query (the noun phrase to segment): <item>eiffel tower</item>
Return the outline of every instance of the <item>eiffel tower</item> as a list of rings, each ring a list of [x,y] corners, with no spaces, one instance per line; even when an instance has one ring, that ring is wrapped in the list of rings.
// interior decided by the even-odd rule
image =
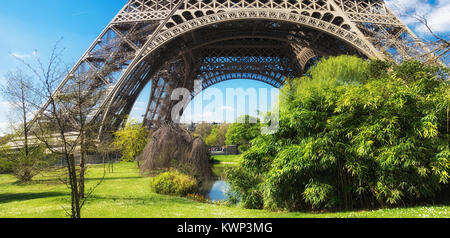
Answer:
[[[286,78],[292,78],[302,76],[314,60],[320,57],[332,56],[344,54],[355,55],[363,58],[378,59],[399,62],[418,55],[423,55],[428,51],[410,29],[388,8],[383,0],[129,0],[89,47],[54,93],[65,93],[76,80],[73,76],[78,73],[87,73],[91,76],[84,86],[88,90],[92,89],[102,94],[102,100],[96,105],[95,114],[91,120],[100,123],[99,135],[115,131],[123,122],[146,85],[151,82],[151,92],[144,120],[147,124],[170,119],[170,110],[174,104],[169,98],[174,88],[183,87],[192,91],[192,98],[201,91],[213,85],[227,80],[238,79],[257,80],[276,87],[281,87]],[[194,80],[202,80],[201,90],[194,90]],[[46,103],[41,112],[50,105]]]

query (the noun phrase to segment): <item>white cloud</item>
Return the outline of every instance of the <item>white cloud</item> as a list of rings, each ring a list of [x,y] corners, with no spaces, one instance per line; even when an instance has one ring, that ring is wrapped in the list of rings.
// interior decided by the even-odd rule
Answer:
[[[12,106],[10,102],[4,101],[0,101],[0,108],[4,109],[7,108],[11,108]]]
[[[232,111],[230,112],[235,111],[233,107],[229,106],[222,106],[218,109],[224,111]]]
[[[450,1],[441,1],[439,5],[432,10],[428,15],[428,23],[433,30],[437,33],[442,33],[449,32],[450,30]],[[422,32],[426,32],[427,30],[423,26],[416,29]]]
[[[141,113],[146,111],[146,108],[142,107],[134,107],[133,110],[133,112],[137,112]]]
[[[146,103],[142,101],[136,101],[129,116],[130,116],[130,119],[133,119],[137,121],[141,121],[143,119],[143,115],[145,112],[147,108],[146,107]]]
[[[4,135],[12,133],[12,127],[11,123],[7,122],[0,122],[0,136],[4,136]]]
[[[16,58],[22,59],[29,58],[32,56],[28,54],[17,53],[19,52],[12,52],[14,53],[10,53],[10,55]]]
[[[434,4],[429,1],[423,0],[385,0],[388,7],[398,15],[399,15],[403,22],[409,26],[417,34],[422,35],[429,34],[428,30],[414,18],[409,15],[414,13],[420,16],[424,16],[427,20],[430,27],[435,33],[448,33],[450,30],[450,0],[441,0]]]
[[[139,101],[135,102],[135,106],[136,105],[142,106],[147,104],[146,103],[142,101]]]
[[[39,55],[38,51],[34,50],[36,51],[34,51],[30,53],[26,53],[14,52],[10,53],[10,55],[16,58],[21,59],[26,59],[34,57],[38,57]]]
[[[146,103],[142,101],[138,101],[134,104],[133,111],[145,111],[146,109]]]
[[[213,112],[202,112],[204,113],[199,113],[191,115],[190,115],[187,113],[184,114],[182,118],[182,121],[185,122],[202,122],[200,121],[209,122],[219,122],[223,121],[223,118],[219,118],[224,115],[219,115]]]

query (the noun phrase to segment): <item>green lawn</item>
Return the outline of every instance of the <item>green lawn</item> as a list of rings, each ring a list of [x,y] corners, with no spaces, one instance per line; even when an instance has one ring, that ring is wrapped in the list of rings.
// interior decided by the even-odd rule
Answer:
[[[243,209],[239,207],[229,207],[195,202],[187,199],[160,195],[151,192],[149,186],[151,178],[141,177],[134,163],[120,163],[115,165],[115,172],[106,174],[105,180],[95,191],[82,210],[82,217],[97,218],[232,218],[266,218],[270,217],[289,218],[324,217],[450,217],[450,206],[436,206],[354,212],[338,213],[293,213]],[[0,218],[58,218],[66,216],[63,208],[69,209],[70,203],[69,191],[65,185],[60,183],[54,173],[36,178],[33,184],[23,185],[15,183],[16,179],[10,175],[0,175]],[[88,179],[87,187],[94,185],[103,176],[103,166],[90,166],[88,174]],[[219,158],[225,161],[233,158]]]
[[[237,164],[241,159],[241,155],[221,155],[217,156],[213,156],[214,160],[219,163],[222,164]]]

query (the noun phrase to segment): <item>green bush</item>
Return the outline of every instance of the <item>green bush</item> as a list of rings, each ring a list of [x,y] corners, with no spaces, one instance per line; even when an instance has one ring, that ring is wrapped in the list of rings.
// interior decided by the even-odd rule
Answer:
[[[405,62],[397,66],[377,61],[366,61],[355,57],[341,56],[321,61],[309,71],[306,77],[287,80],[280,94],[280,130],[273,135],[261,135],[252,141],[249,150],[244,153],[241,165],[229,177],[232,191],[246,207],[261,208],[261,200],[265,208],[281,210],[293,210],[350,209],[412,205],[440,200],[445,195],[450,176],[449,124],[450,88],[448,81],[448,69],[431,66],[417,62]],[[444,200],[449,201],[448,195]]]
[[[226,179],[229,183],[231,188],[227,193],[228,197],[228,201],[235,204],[240,202],[244,208],[255,209],[259,209],[263,208],[263,197],[260,190],[256,188],[258,184],[260,184],[262,180],[257,176],[253,176],[252,173],[241,167],[241,168],[232,169],[226,170]]]
[[[251,189],[247,192],[247,196],[242,201],[242,205],[244,208],[251,209],[262,209],[264,204],[263,201],[263,196],[260,190],[256,189]]]
[[[0,158],[0,174],[5,174],[14,172],[13,171],[13,162],[10,161],[4,158]]]
[[[169,171],[156,176],[153,180],[152,186],[155,192],[159,194],[169,195],[176,196],[181,196],[183,197],[189,194],[194,194],[198,192],[198,183],[196,179],[190,176],[181,173],[175,170]]]
[[[36,146],[29,146],[27,155],[25,148],[18,150],[12,150],[5,146],[0,146],[0,173],[10,173],[16,177],[20,182],[24,183],[31,182],[34,177],[51,167],[56,161],[54,157],[47,155],[45,150],[45,146],[41,144],[42,145]]]

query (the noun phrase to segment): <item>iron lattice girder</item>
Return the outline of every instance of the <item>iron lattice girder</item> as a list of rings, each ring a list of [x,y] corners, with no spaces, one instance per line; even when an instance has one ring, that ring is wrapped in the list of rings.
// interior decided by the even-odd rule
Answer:
[[[301,76],[303,69],[299,62],[303,62],[303,66],[310,59],[317,55],[314,50],[298,45],[298,41],[290,41],[283,37],[266,39],[257,35],[249,36],[244,31],[229,38],[219,37],[222,35],[227,35],[228,30],[226,28],[208,36],[207,32],[198,32],[198,35],[202,35],[203,41],[196,42],[197,46],[193,44],[185,47],[190,50],[182,51],[182,54],[189,55],[187,58],[191,57],[195,63],[194,66],[190,66],[196,74],[186,79],[188,87],[191,91],[191,96],[194,97],[203,90],[217,83],[233,79],[248,79],[260,81],[276,87],[281,87],[284,82],[286,77],[297,77]],[[154,121],[161,120],[162,116],[161,113],[156,113],[161,102],[171,95],[170,91],[163,95],[157,93],[151,92],[157,96],[151,97],[145,120]],[[200,90],[192,90],[193,80],[203,80]],[[173,80],[173,77],[169,76],[162,78],[157,76],[159,82],[163,81]],[[293,28],[287,27],[285,33],[278,32],[279,36],[285,36],[287,32],[291,32]],[[191,39],[184,39],[186,42],[198,37],[193,34]],[[300,50],[297,52],[292,46],[294,43]],[[235,25],[234,30],[238,32],[240,28]],[[175,42],[174,45],[181,45]],[[263,21],[259,23],[265,25]],[[289,33],[292,36],[297,35]],[[313,44],[304,44],[310,46]],[[159,86],[156,88],[165,88]]]
[[[195,0],[193,1],[185,1],[180,7],[180,11],[188,10],[192,12],[200,11],[204,10],[209,11],[229,11],[237,8],[260,9],[273,9],[289,11],[311,11],[327,13],[331,11],[335,11],[334,6],[338,6],[342,11],[348,14],[351,20],[358,21],[374,21],[376,18],[380,23],[391,24],[402,24],[396,17],[389,13],[387,8],[382,0],[360,1],[362,0],[335,0],[335,2],[323,0],[229,0]],[[148,20],[161,20],[166,18],[178,1],[158,1],[136,0],[134,1],[129,1],[120,13],[114,18],[113,22],[118,23]],[[189,16],[184,16],[182,17],[189,18]]]
[[[292,54],[292,50],[289,49],[289,46],[280,44],[276,45],[277,41],[268,41],[265,45],[258,41],[253,44],[247,44],[247,42],[240,40],[241,45],[235,44],[225,45],[225,44],[205,46],[200,53],[199,61],[201,76],[213,72],[217,72],[222,74],[233,73],[245,73],[262,74],[270,72],[280,75],[281,76],[277,80],[283,83],[282,77],[293,77],[300,76],[300,71],[295,72],[294,63],[295,55]],[[201,78],[207,79],[209,77],[206,76]]]
[[[206,65],[211,71],[199,70],[203,61],[194,48],[205,49],[218,42],[236,39],[269,39],[284,43],[284,50],[289,50],[294,56],[285,57],[290,62],[284,65],[271,63],[266,68],[268,73],[259,73],[260,80],[279,87],[283,82],[282,77],[295,76],[302,72],[308,60],[317,55],[335,55],[343,53],[362,55],[369,58],[404,60],[417,54],[428,52],[409,29],[388,9],[383,0],[192,0],[130,0],[93,43],[56,90],[55,94],[71,93],[71,84],[78,82],[73,76],[80,75],[89,75],[90,81],[86,83],[87,90],[96,90],[103,95],[93,119],[104,123],[100,133],[116,128],[121,123],[147,82],[152,81],[152,94],[149,105],[154,105],[154,110],[146,110],[150,113],[158,114],[163,113],[158,108],[173,85],[171,77],[185,86],[192,87],[192,78],[205,78],[204,87],[208,87],[218,82],[239,77],[256,78],[252,71],[265,70],[255,62],[245,62],[239,66],[230,64],[220,70],[215,69],[213,64]],[[169,68],[167,61],[184,65],[182,70],[174,77],[174,71],[165,75],[159,73]],[[39,113],[44,112],[48,106],[48,101]],[[244,28],[242,22],[252,23]]]
[[[261,0],[257,1],[253,0],[196,0],[183,2],[168,22],[164,29],[173,26],[177,26],[187,21],[203,16],[211,15],[215,13],[226,13],[240,9],[262,10],[259,12],[255,11],[249,14],[240,11],[241,17],[258,17],[259,13],[264,15],[267,13],[283,20],[283,16],[276,16],[278,11],[283,14],[290,13],[297,13],[327,22],[331,22],[343,29],[347,29],[354,33],[360,37],[365,37],[355,25],[363,23],[369,23],[394,26],[403,29],[408,29],[386,6],[383,0],[330,0],[326,1],[320,0]],[[118,23],[148,20],[162,20],[169,16],[169,10],[175,8],[175,1],[129,1],[126,7],[117,16],[113,22]],[[371,49],[374,57],[380,58],[384,54],[376,55],[376,50]],[[161,17],[155,17],[155,12],[161,9]],[[389,39],[394,36],[385,34],[384,38]],[[181,26],[186,28],[189,26]],[[270,12],[274,10],[277,12]]]
[[[194,70],[198,73],[196,79],[203,80],[203,90],[215,84],[226,80],[235,79],[248,79],[259,80],[275,87],[279,87],[283,84],[285,76],[292,77],[298,77],[302,73],[300,68],[297,64],[296,55],[289,43],[282,38],[269,37],[257,34],[249,35],[245,32],[239,32],[239,29],[235,27],[235,31],[222,30],[213,37],[201,32],[197,33],[205,39],[196,46],[189,47],[191,56],[195,57],[196,67]],[[220,37],[220,35],[227,35],[228,37]],[[195,96],[197,92],[192,94]],[[209,41],[209,44],[204,42]]]
[[[231,25],[224,28],[216,29],[206,29],[197,33],[203,37],[196,37],[195,34],[185,39],[180,38],[168,44],[167,48],[170,52],[160,52],[156,55],[152,55],[149,59],[157,59],[161,55],[170,55],[174,48],[180,48],[180,54],[190,54],[197,49],[205,49],[214,47],[212,43],[223,47],[223,42],[227,42],[227,44],[231,44],[233,39],[239,39],[239,41],[251,39],[254,41],[254,38],[266,41],[265,45],[268,45],[266,37],[273,41],[269,43],[273,45],[268,48],[274,48],[273,44],[284,43],[284,47],[288,47],[292,44],[298,44],[300,49],[304,46],[314,46],[312,42],[318,40],[324,43],[330,39],[323,38],[324,35],[316,34],[312,31],[305,28],[291,27],[285,27],[271,33],[267,30],[257,31],[252,31],[256,34],[252,36],[246,31],[239,31],[239,29],[248,29],[248,25],[236,22]],[[208,78],[216,77],[215,79],[209,80],[205,80],[205,88],[213,85],[211,82],[217,83],[225,80],[238,78],[239,76],[252,77],[249,79],[255,79],[256,74],[241,73],[229,71],[230,75],[215,73],[210,72]],[[284,81],[285,76],[278,73],[270,72],[265,74],[259,73],[260,81],[267,83],[276,87],[280,87]],[[284,52],[291,52],[292,57],[295,58],[295,51],[292,46]],[[296,72],[301,72],[301,66],[294,67],[285,67],[289,70],[296,69]],[[275,24],[272,22],[259,22],[264,27]],[[151,100],[152,109],[146,110],[150,112],[154,111],[155,102]],[[333,49],[339,47],[331,45],[323,48]],[[154,97],[157,102],[164,101],[158,97]],[[344,50],[336,53],[344,53],[350,51]],[[201,38],[202,40],[195,41],[194,38]],[[261,42],[255,42],[257,48]],[[232,47],[239,48],[236,46],[228,45],[228,48]],[[176,54],[173,54],[173,57],[180,57]],[[230,36],[229,40],[223,35]],[[299,76],[302,74],[296,73],[295,76]],[[269,36],[264,36],[263,31]],[[118,100],[114,100],[116,106]],[[291,64],[295,61],[291,59]],[[166,78],[171,78],[171,76],[166,76]],[[288,77],[293,74],[287,74]],[[119,110],[110,110],[114,112]],[[296,40],[297,39],[302,39],[302,41]],[[310,58],[314,56],[312,54]],[[192,68],[195,69],[194,65]],[[234,32],[234,34],[229,33]],[[188,58],[193,56],[188,56]],[[194,80],[195,78],[190,79]]]
[[[223,22],[240,20],[244,19],[249,20],[261,20],[265,19],[296,24],[303,25],[326,32],[331,35],[349,43],[362,52],[372,58],[381,57],[370,43],[361,36],[345,28],[343,28],[335,24],[312,17],[296,13],[288,13],[272,10],[270,12],[259,10],[237,10],[199,17],[172,27],[162,32],[142,50],[142,54],[143,58],[141,60],[151,53],[159,47],[176,38],[188,32],[201,28]]]

